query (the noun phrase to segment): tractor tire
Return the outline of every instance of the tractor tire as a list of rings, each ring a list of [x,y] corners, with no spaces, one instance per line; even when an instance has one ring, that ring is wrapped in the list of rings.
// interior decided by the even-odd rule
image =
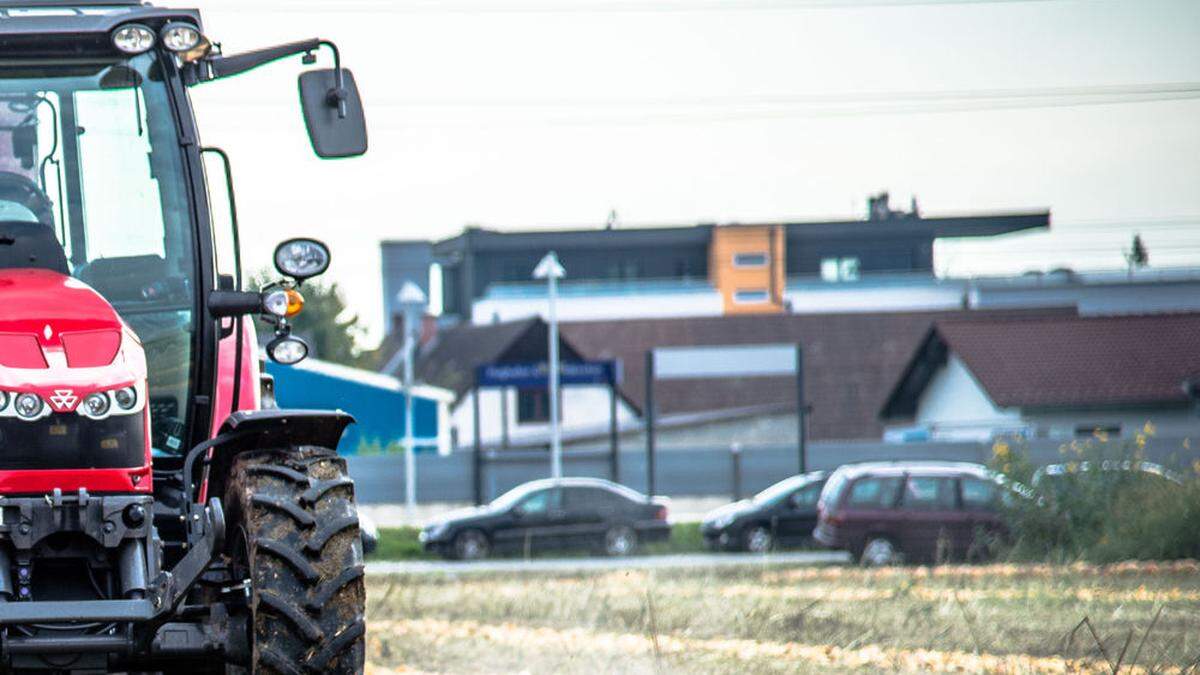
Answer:
[[[305,446],[287,452],[257,451],[244,454],[233,463],[225,501],[229,506],[228,551],[235,578],[249,579],[248,600],[249,663],[243,664],[251,673],[287,675],[362,673],[365,659],[365,597],[363,555],[352,481],[347,477],[345,462],[329,449]]]

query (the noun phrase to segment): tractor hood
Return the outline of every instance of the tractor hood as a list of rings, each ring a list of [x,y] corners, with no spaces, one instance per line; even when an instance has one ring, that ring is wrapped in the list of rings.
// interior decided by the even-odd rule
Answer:
[[[39,269],[0,269],[0,352],[0,389],[11,393],[29,391],[36,393],[46,402],[51,412],[64,413],[75,411],[83,397],[89,393],[134,386],[143,397],[146,372],[144,353],[138,340],[105,299],[84,283],[56,272]]]

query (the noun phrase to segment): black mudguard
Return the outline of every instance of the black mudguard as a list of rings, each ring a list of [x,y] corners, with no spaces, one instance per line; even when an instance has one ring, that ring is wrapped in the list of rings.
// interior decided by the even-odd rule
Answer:
[[[293,448],[313,446],[335,449],[346,427],[356,422],[352,415],[339,411],[283,409],[234,412],[224,423],[218,436],[191,449],[185,461],[184,474],[191,502],[195,500],[200,479],[195,473],[197,463],[207,464],[208,495],[217,496],[223,495],[233,461],[239,455],[245,452],[263,449],[286,451]]]

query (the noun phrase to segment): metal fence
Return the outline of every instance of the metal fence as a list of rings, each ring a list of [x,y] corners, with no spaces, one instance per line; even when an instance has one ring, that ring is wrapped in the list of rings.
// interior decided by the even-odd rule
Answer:
[[[656,457],[657,493],[669,496],[732,495],[734,466],[729,447],[660,447]],[[828,470],[847,463],[881,460],[948,460],[985,462],[991,454],[991,445],[978,443],[925,443],[891,444],[879,442],[815,442],[808,445],[809,470]],[[471,450],[459,450],[447,456],[421,454],[417,458],[417,495],[420,502],[470,502],[473,498]],[[359,500],[365,503],[398,503],[404,501],[404,463],[402,454],[348,456],[349,472],[356,482]],[[524,482],[549,476],[550,466],[548,451],[486,451],[482,480],[484,497],[487,501]],[[742,448],[740,461],[741,495],[749,495],[797,472],[797,448],[790,444]],[[1185,439],[1155,438],[1146,449],[1147,459],[1171,466],[1189,466],[1200,457],[1200,450],[1186,447]],[[564,452],[564,475],[609,478],[608,452],[569,452]],[[645,449],[625,448],[620,455],[620,482],[638,490],[646,490]],[[1029,443],[1030,457],[1039,464],[1063,461],[1060,441],[1040,440]]]

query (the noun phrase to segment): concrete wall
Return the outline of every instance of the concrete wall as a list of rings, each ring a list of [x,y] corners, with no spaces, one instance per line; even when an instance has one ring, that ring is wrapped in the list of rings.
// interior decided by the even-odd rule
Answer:
[[[694,447],[690,448],[663,448],[657,455],[656,493],[669,496],[723,495],[732,493],[730,452],[727,447]],[[984,462],[991,456],[991,445],[980,443],[940,443],[906,444],[821,442],[810,444],[808,456],[809,469],[831,469],[845,463],[878,460],[952,460]],[[472,500],[472,453],[459,451],[449,456],[418,455],[418,500],[422,502],[464,502]],[[404,500],[403,456],[397,455],[347,457],[351,476],[356,480],[358,498],[364,503],[398,503]],[[549,475],[549,459],[546,452],[511,451],[491,457],[482,476],[487,500],[523,482]],[[798,455],[794,446],[751,446],[742,450],[743,493],[757,491],[798,472]],[[1186,449],[1182,438],[1155,437],[1147,448],[1147,459],[1190,470],[1191,463],[1200,457],[1200,443],[1190,443]],[[571,476],[608,477],[608,453],[570,452],[564,455],[564,474]],[[620,482],[644,492],[646,484],[644,447],[626,447],[620,454]],[[1031,457],[1040,464],[1061,462],[1060,442],[1042,440],[1030,442]]]
[[[859,282],[824,282],[816,279],[790,280],[785,293],[785,299],[790,305],[792,313],[808,314],[815,313],[897,311],[923,311],[963,309],[966,305],[967,280],[941,280],[928,276],[909,275],[901,278],[886,275],[882,277],[867,276]]]
[[[645,318],[665,318],[721,315],[723,310],[721,295],[714,289],[706,287],[694,291],[656,293],[650,292],[599,294],[584,296],[559,295],[556,308],[560,321],[570,321]],[[488,297],[475,301],[472,312],[472,321],[476,324],[489,324],[497,321],[508,321],[537,316],[547,319],[548,301],[544,293],[535,296],[502,298]]]
[[[1158,435],[1189,437],[1200,443],[1200,416],[1193,410],[1183,407],[1176,409],[1160,410],[1117,410],[1111,411],[1081,410],[1025,411],[1023,417],[1035,429],[1039,436],[1060,440],[1068,440],[1079,435],[1088,436],[1091,429],[1103,429],[1119,425],[1121,430],[1120,437],[1131,438],[1144,428],[1149,421]]]

